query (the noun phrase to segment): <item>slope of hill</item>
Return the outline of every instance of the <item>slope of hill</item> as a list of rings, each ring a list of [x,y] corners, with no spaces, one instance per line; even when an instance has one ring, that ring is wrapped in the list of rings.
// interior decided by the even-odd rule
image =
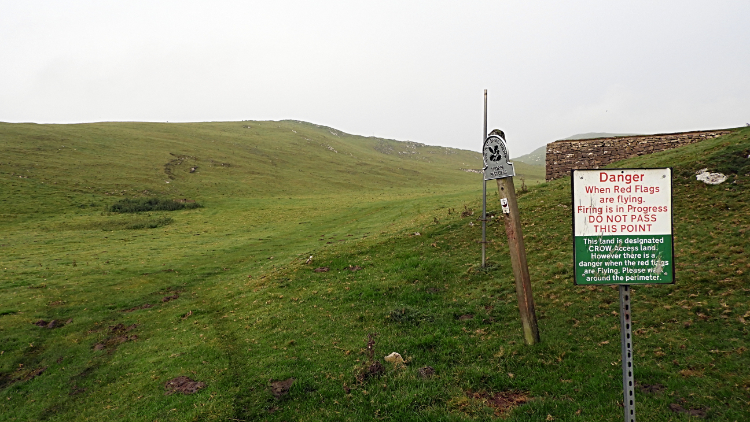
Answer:
[[[542,180],[544,177],[544,167],[546,164],[546,145],[538,148],[530,153],[513,158],[514,163],[519,162],[533,166],[541,166],[541,169],[537,169],[542,173]],[[593,133],[586,133],[582,134],[578,134],[563,139],[566,140],[572,140],[591,139],[605,137],[632,136],[637,134],[594,133]]]
[[[349,135],[334,129],[301,122],[272,122],[168,123],[103,123],[72,125],[0,124],[0,148],[4,162],[0,172],[21,176],[30,183],[44,184],[55,189],[95,195],[134,195],[146,191],[165,195],[218,197],[230,195],[271,196],[281,193],[298,194],[331,190],[378,190],[439,184],[460,185],[478,177],[462,172],[461,168],[481,167],[481,156],[475,152],[390,140]]]
[[[532,165],[538,166],[542,166],[542,171],[546,163],[546,145],[545,145],[527,154],[517,157],[512,160],[515,162],[520,162]]]
[[[304,149],[322,164],[299,163],[314,172],[315,184],[278,172],[280,180],[263,175],[256,184],[252,170],[281,161],[271,135],[255,155],[229,122],[182,128],[122,126],[98,137],[71,130],[66,141],[75,151],[55,151],[56,134],[13,132],[23,145],[0,134],[0,202],[0,253],[0,420],[394,420],[488,420],[499,414],[510,421],[622,420],[617,291],[604,287],[573,287],[569,178],[535,186],[518,196],[542,342],[531,348],[523,345],[503,223],[494,218],[489,225],[488,268],[478,267],[480,227],[471,212],[481,202],[475,174],[452,173],[458,153],[427,160],[394,141],[352,137],[352,142],[370,143],[374,179],[352,177],[324,154],[370,154],[368,148],[339,144],[331,129],[291,122],[265,122],[262,129],[284,138],[304,132],[300,150],[318,133],[320,150]],[[655,421],[678,419],[680,409],[716,420],[749,420],[750,375],[747,235],[750,213],[746,207],[750,177],[750,128],[731,135],[615,164],[624,167],[674,166],[676,285],[633,289],[633,321],[638,414]],[[102,212],[104,206],[129,195],[145,195],[142,190],[198,199],[205,208],[130,217]],[[118,223],[134,218],[171,218],[172,222],[154,229],[127,229]],[[730,175],[727,183],[711,187],[695,180],[695,172],[704,167]],[[383,356],[395,351],[404,357],[405,365],[383,362]],[[119,138],[125,130],[130,140],[111,146],[102,140]],[[418,179],[397,164],[414,161]],[[489,201],[491,211],[500,206],[493,193]],[[234,124],[249,132],[256,122]],[[176,386],[189,394],[171,394]]]

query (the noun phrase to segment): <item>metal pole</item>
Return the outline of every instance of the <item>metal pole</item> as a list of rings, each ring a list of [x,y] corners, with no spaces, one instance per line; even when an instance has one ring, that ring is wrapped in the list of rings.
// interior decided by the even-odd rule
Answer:
[[[635,391],[633,371],[632,329],[631,328],[631,304],[630,300],[631,292],[629,285],[619,285],[620,300],[621,334],[622,362],[624,422],[635,422]]]
[[[482,174],[483,184],[483,198],[482,221],[482,262],[481,266],[484,268],[486,265],[486,180],[484,180],[484,173]],[[484,93],[484,124],[482,145],[484,146],[484,142],[487,137],[487,91],[485,88]]]

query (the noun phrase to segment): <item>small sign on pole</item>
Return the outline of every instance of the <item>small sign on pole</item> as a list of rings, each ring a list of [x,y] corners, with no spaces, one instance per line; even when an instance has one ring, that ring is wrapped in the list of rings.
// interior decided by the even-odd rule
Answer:
[[[484,167],[483,171],[485,181],[515,176],[513,164],[508,161],[509,157],[505,143],[504,134],[501,130],[494,130],[485,140],[483,147],[483,155]]]
[[[672,228],[672,168],[654,168],[650,169],[615,169],[573,170],[571,174],[573,214],[574,260],[574,282],[578,285],[619,285],[620,301],[621,339],[624,421],[635,422],[635,385],[633,369],[633,350],[630,284],[673,284],[675,279]]]

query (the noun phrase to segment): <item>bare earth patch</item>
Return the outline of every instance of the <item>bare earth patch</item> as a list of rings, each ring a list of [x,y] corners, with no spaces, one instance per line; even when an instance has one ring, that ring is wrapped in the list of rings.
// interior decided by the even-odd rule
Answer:
[[[430,366],[424,366],[426,367],[419,368],[418,371],[419,375],[423,378],[428,378],[432,377],[435,373],[435,369]]]
[[[293,384],[295,380],[294,378],[289,378],[285,380],[279,380],[275,381],[271,380],[270,385],[270,389],[273,394],[277,399],[288,393],[289,390]]]
[[[179,294],[177,293],[173,294],[175,295],[170,296],[166,296],[162,298],[162,302],[165,303],[179,298]]]
[[[695,409],[686,409],[678,403],[674,403],[669,405],[670,410],[676,413],[685,413],[692,416],[699,418],[705,418],[707,415],[706,409],[701,408]]]
[[[146,303],[146,304],[123,310],[121,311],[127,313],[143,309],[153,308],[153,305]]]
[[[17,382],[28,381],[40,375],[46,371],[47,367],[41,367],[34,369],[20,367],[13,373],[5,375],[0,375],[0,389],[2,389]]]
[[[661,393],[666,390],[665,386],[661,384],[652,384],[654,385],[636,383],[636,386],[641,392],[646,393]]]
[[[121,344],[130,341],[137,340],[137,335],[128,335],[129,332],[135,329],[139,325],[135,324],[126,327],[124,324],[117,324],[117,325],[109,327],[110,336],[103,341],[94,345],[93,349],[97,351],[106,349],[112,352]]]
[[[525,393],[516,391],[492,392],[477,392],[467,391],[466,395],[476,400],[481,400],[485,405],[494,409],[495,416],[500,416],[508,412],[517,406],[525,403],[531,398]]]
[[[59,328],[63,326],[72,322],[72,319],[70,319],[65,322],[64,322],[57,320],[46,321],[41,319],[34,323],[33,322],[34,325],[45,328],[50,329]]]
[[[385,369],[381,362],[375,361],[367,365],[358,373],[356,377],[358,382],[362,383],[363,382],[370,378],[378,377],[385,373]]]
[[[179,376],[168,381],[165,385],[165,395],[170,395],[174,393],[181,393],[187,395],[192,394],[198,391],[207,385],[203,382],[198,382],[189,378],[185,376]]]
[[[78,385],[74,385],[71,387],[71,391],[69,393],[70,396],[74,396],[85,392],[86,390],[86,388],[79,387]]]

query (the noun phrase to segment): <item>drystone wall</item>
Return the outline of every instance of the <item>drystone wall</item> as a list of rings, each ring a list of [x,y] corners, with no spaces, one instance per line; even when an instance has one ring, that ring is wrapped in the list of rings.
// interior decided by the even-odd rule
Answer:
[[[713,130],[665,134],[602,138],[579,140],[560,140],[548,144],[546,150],[546,181],[552,180],[570,174],[572,169],[596,169],[619,160],[665,150],[728,134],[730,130]]]

